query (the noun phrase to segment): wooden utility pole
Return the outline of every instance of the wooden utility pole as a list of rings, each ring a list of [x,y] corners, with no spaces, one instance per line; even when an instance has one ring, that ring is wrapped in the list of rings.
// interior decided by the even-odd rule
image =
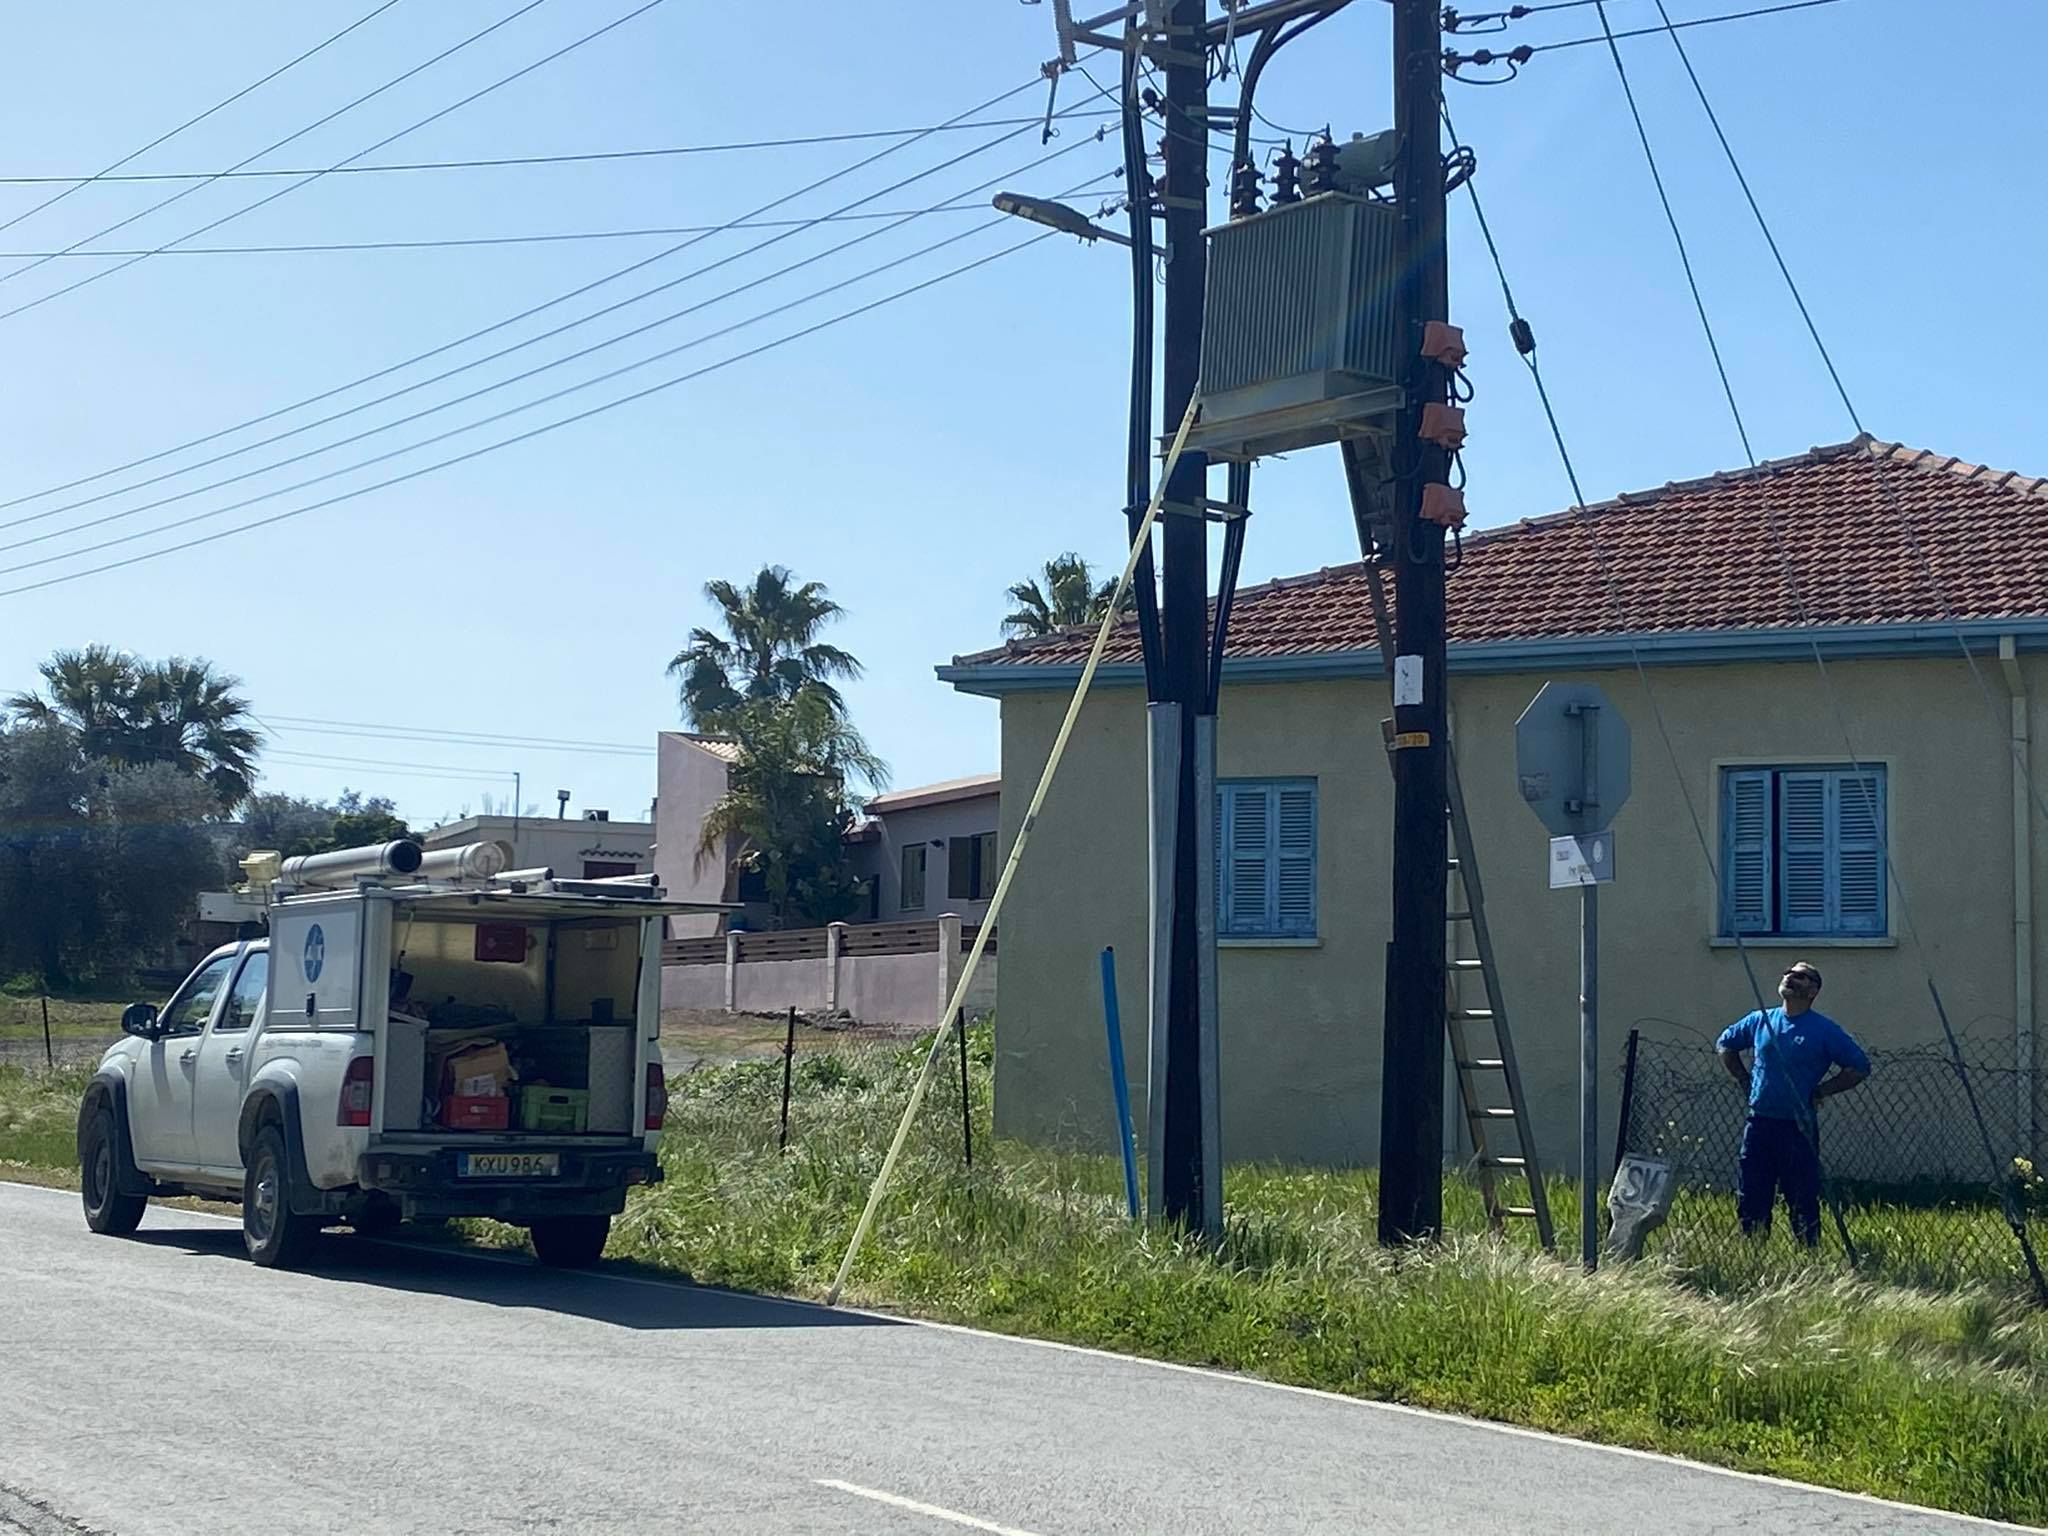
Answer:
[[[1221,1176],[1216,1124],[1213,879],[1205,882],[1197,865],[1213,847],[1214,715],[1207,702],[1206,459],[1198,452],[1185,452],[1165,488],[1162,542],[1162,700],[1149,706],[1154,876],[1151,1158],[1152,1215],[1193,1230],[1221,1231]],[[1209,119],[1204,0],[1171,0],[1162,45],[1165,80],[1163,205],[1166,246],[1163,353],[1163,422],[1178,423],[1188,408],[1200,369],[1205,288]]]
[[[1448,454],[1419,436],[1423,407],[1449,398],[1450,372],[1422,351],[1428,323],[1448,320],[1444,171],[1441,148],[1441,40],[1437,0],[1393,0],[1395,119],[1400,144],[1394,188],[1400,211],[1396,270],[1402,275],[1398,311],[1408,376],[1394,440],[1395,700],[1392,937],[1388,950],[1384,1011],[1379,1238],[1387,1245],[1434,1236],[1441,1230],[1445,1014],[1447,720],[1444,526],[1422,519],[1425,486],[1448,481]]]

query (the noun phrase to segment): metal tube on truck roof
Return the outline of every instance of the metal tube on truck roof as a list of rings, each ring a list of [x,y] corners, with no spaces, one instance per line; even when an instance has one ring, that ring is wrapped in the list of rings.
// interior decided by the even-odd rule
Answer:
[[[374,879],[397,875],[409,875],[420,869],[424,858],[420,845],[406,838],[381,844],[300,856],[283,861],[280,879],[289,886],[344,888],[359,879]]]
[[[515,851],[503,840],[484,840],[478,842],[426,852],[415,867],[422,879],[460,880],[465,879],[490,880],[500,875],[511,863]]]

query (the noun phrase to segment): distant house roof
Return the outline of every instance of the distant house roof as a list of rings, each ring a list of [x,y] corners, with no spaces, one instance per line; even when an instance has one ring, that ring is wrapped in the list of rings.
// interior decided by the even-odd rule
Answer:
[[[687,742],[730,766],[738,763],[740,754],[737,739],[727,735],[671,731],[660,734]]]
[[[1904,625],[1936,626],[1954,649],[1954,625],[2009,620],[2048,621],[2048,482],[1865,437],[1748,469],[1726,472],[1467,535],[1450,587],[1449,628],[1453,652],[1516,642],[1589,637],[1705,636]],[[1376,648],[1364,565],[1351,563],[1238,591],[1227,636],[1228,661],[1354,655]],[[939,675],[964,687],[1000,679],[1005,669],[1071,668],[1085,660],[1095,631],[1087,625],[958,658]],[[1113,667],[1140,660],[1136,623],[1126,620],[1112,633],[1104,659]]]
[[[867,818],[872,818],[915,808],[980,798],[1000,793],[1001,774],[991,773],[965,777],[889,792],[869,800],[864,807]]]

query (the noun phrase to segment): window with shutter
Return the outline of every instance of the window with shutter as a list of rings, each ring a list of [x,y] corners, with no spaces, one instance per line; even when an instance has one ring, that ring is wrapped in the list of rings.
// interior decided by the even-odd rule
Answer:
[[[954,901],[972,900],[976,896],[974,885],[975,841],[971,838],[956,835],[948,841],[948,899]]]
[[[1771,776],[1768,770],[1730,770],[1724,775],[1723,834],[1723,933],[1761,933],[1772,927],[1770,838]]]
[[[1721,931],[1725,934],[1879,936],[1887,931],[1885,879],[1886,790],[1883,766],[1827,766],[1729,768],[1722,775]]]
[[[1780,930],[1788,934],[1829,932],[1829,790],[1833,775],[1823,772],[1781,772],[1778,777],[1779,833]]]
[[[1881,774],[1866,767],[1860,774],[1853,769],[1833,777],[1835,902],[1833,917],[1837,932],[1875,934],[1885,931],[1885,871],[1883,785]]]
[[[1234,781],[1218,785],[1216,821],[1218,933],[1227,937],[1312,937],[1317,933],[1316,786],[1312,780]]]

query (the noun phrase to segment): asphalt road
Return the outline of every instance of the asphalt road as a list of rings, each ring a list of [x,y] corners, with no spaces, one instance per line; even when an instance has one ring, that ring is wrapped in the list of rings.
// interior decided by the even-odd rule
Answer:
[[[235,1223],[154,1207],[132,1240],[90,1236],[72,1194],[0,1184],[0,1531],[162,1536],[362,1532],[1008,1533],[1012,1536],[1322,1532],[1879,1532],[2011,1529],[1464,1421],[1083,1351],[616,1275],[551,1273],[518,1258],[469,1256],[329,1235],[309,1272],[263,1272],[244,1260]]]

